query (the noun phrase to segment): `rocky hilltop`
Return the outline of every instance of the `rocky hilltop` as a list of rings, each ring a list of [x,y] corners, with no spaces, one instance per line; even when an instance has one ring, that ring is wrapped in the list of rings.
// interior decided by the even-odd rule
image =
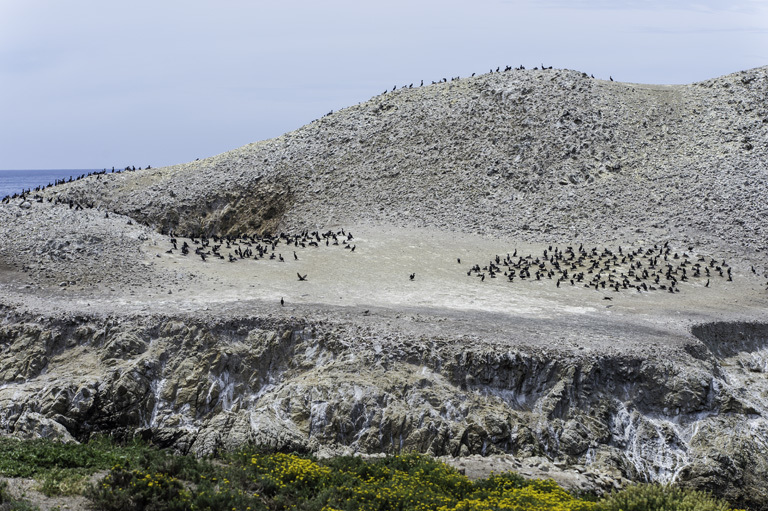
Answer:
[[[759,249],[765,238],[765,165],[768,148],[768,68],[760,68],[690,85],[662,86],[601,81],[575,71],[559,70],[510,71],[390,92],[323,118],[276,139],[255,143],[214,157],[184,165],[125,175],[93,185],[88,180],[66,190],[62,196],[87,199],[145,222],[160,230],[209,235],[273,229],[278,225],[303,227],[365,219],[401,225],[425,225],[467,232],[525,235],[527,239],[605,239],[606,233],[649,232],[718,241]]]
[[[603,490],[635,480],[672,481],[713,491],[739,504],[768,510],[768,377],[768,336],[765,251],[768,144],[768,66],[690,85],[660,86],[601,81],[568,70],[514,70],[393,91],[319,119],[293,132],[206,159],[172,167],[94,176],[0,203],[0,426],[5,434],[81,440],[98,431],[145,438],[185,452],[208,453],[249,442],[326,454],[419,451],[450,458],[468,467],[516,468],[530,475],[553,476],[576,487]]]

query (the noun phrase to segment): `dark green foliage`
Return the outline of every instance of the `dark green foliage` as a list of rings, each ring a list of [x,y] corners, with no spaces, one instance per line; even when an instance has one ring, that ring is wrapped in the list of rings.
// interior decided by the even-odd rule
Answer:
[[[198,484],[191,485],[186,481],[186,485],[180,480],[166,473],[141,470],[127,470],[120,466],[115,466],[106,477],[87,491],[86,495],[98,509],[106,511],[138,511],[142,510],[161,511],[178,511],[192,509],[219,510],[244,509],[263,509],[262,502],[251,493],[245,492],[223,475],[232,471],[230,467],[224,467],[216,473],[222,477],[208,477],[198,471],[196,477]],[[191,466],[186,466],[187,471],[193,470]]]
[[[168,454],[139,441],[135,441],[121,445],[106,437],[97,437],[87,443],[79,444],[71,443],[67,444],[43,439],[29,440],[25,441],[7,437],[0,437],[0,474],[9,477],[32,477],[52,469],[83,469],[84,473],[92,473],[99,470],[107,469],[116,464],[130,462],[153,466],[161,461],[172,458]],[[186,462],[184,457],[179,457],[182,464]]]
[[[727,503],[716,499],[705,493],[691,490],[684,490],[674,486],[654,484],[644,484],[631,486],[623,490],[613,493],[597,503],[596,511],[726,511],[730,509]]]
[[[0,474],[9,477],[31,477],[46,470],[53,468],[91,468],[95,470],[108,468],[112,460],[103,447],[103,441],[80,445],[76,444],[64,444],[47,440],[37,440],[23,441],[11,438],[3,437],[0,441]]]
[[[149,510],[182,510],[187,508],[182,485],[177,479],[161,474],[154,475],[139,471],[128,471],[118,466],[113,468],[100,484],[95,485],[86,494],[92,501],[96,502],[99,508],[105,511],[116,510],[134,511]]]

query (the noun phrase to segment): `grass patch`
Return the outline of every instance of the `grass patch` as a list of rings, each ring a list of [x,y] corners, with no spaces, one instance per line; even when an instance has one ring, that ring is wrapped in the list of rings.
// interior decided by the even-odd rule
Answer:
[[[0,440],[0,475],[8,477],[35,478],[38,483],[37,490],[48,496],[82,494],[88,485],[89,476],[99,471],[108,470],[119,463],[130,463],[155,468],[162,471],[177,470],[176,466],[189,465],[189,457],[181,456],[172,456],[139,441],[123,444],[119,444],[106,437],[98,437],[85,444],[65,444],[45,439],[23,440],[3,436]]]
[[[99,437],[85,444],[63,443],[43,439],[21,440],[3,436],[0,440],[0,474],[9,477],[33,477],[52,469],[81,469],[92,472],[107,469],[121,460],[135,459],[152,449],[139,441],[120,446],[107,437]]]
[[[34,488],[49,497],[60,495],[69,496],[82,494],[89,485],[89,479],[92,472],[86,470],[74,468],[51,468],[39,474],[35,477],[39,484]]]

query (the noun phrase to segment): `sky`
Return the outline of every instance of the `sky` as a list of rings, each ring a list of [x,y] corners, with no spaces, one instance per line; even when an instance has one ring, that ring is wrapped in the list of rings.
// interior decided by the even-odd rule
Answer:
[[[768,64],[768,0],[425,0],[313,0],[218,0],[133,0],[124,3],[93,0],[0,0],[0,169],[88,169],[163,166],[200,159],[291,131],[325,114],[367,100],[391,87],[480,73],[499,66],[555,66],[626,82],[668,84],[690,83]]]

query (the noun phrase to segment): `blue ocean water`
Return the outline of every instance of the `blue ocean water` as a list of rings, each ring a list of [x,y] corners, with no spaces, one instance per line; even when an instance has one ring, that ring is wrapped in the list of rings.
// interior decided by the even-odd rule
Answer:
[[[0,199],[8,195],[12,195],[15,193],[20,193],[24,190],[33,189],[39,186],[44,186],[61,179],[69,180],[70,177],[74,179],[81,175],[103,169],[50,169],[48,170],[0,170]]]

